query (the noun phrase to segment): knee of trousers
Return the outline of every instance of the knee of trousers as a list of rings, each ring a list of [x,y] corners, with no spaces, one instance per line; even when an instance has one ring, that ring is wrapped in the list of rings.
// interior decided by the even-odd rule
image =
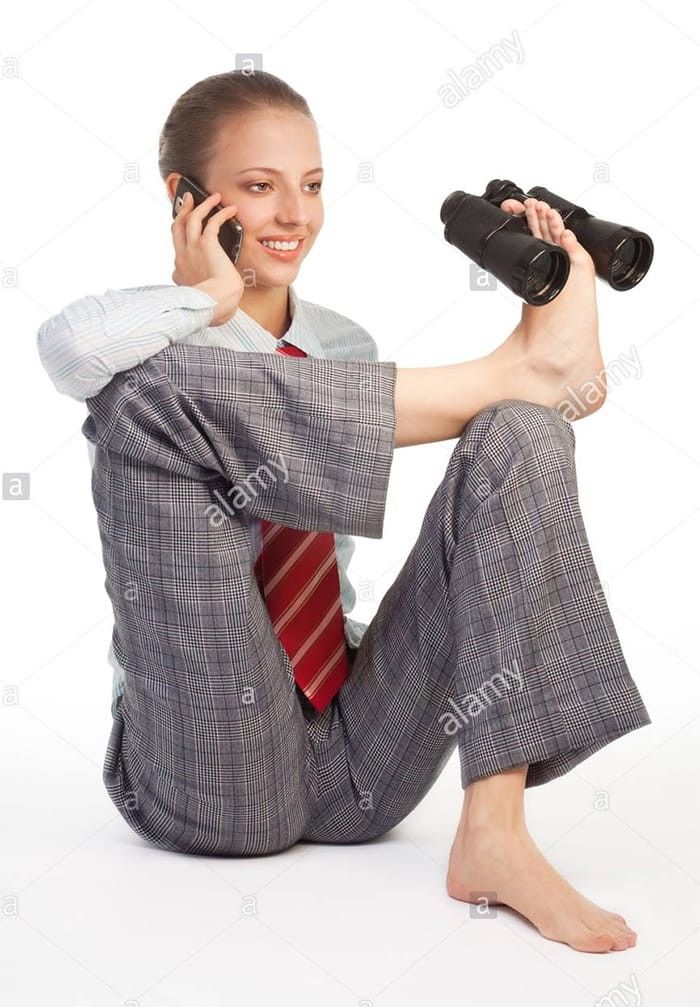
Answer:
[[[132,791],[123,800],[119,794],[115,803],[122,816],[133,830],[152,845],[170,852],[214,856],[260,856],[282,852],[295,844],[303,832],[308,816],[302,799],[283,809],[264,808],[262,804],[250,807],[228,807],[223,803],[182,793],[165,793],[149,794]],[[114,787],[109,793],[114,798]]]
[[[496,401],[478,412],[467,424],[460,437],[453,454],[454,463],[459,466],[475,466],[479,458],[487,457],[488,461],[486,468],[504,474],[515,458],[541,462],[549,470],[553,465],[574,469],[575,435],[572,424],[555,408],[521,399],[505,399]]]
[[[153,845],[171,852],[210,855],[262,855],[281,852],[294,844],[302,833],[315,798],[315,790],[300,781],[299,786],[280,787],[275,793],[266,792],[262,778],[259,788],[251,785],[236,791],[177,785],[169,776],[151,765],[146,766],[137,758],[125,766],[115,747],[111,745],[103,772],[103,783],[117,809],[133,831]]]

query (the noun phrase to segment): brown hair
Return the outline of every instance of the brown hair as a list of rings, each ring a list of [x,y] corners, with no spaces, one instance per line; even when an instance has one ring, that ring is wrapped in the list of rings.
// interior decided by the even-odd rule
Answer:
[[[265,108],[287,108],[298,111],[313,119],[307,101],[282,79],[268,72],[257,70],[253,72],[234,70],[208,77],[194,84],[176,100],[160,133],[158,161],[159,171],[164,182],[173,171],[185,175],[202,184],[208,163],[214,155],[220,127],[228,118]]]

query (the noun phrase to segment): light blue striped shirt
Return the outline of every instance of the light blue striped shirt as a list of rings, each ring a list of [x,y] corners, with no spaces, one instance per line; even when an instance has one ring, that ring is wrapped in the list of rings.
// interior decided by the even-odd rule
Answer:
[[[58,391],[82,402],[104,389],[115,374],[130,369],[174,342],[218,346],[246,352],[275,352],[277,346],[292,343],[310,355],[335,359],[378,361],[378,348],[372,336],[357,323],[332,310],[299,298],[293,285],[289,286],[290,328],[279,340],[240,308],[226,324],[209,328],[216,301],[205,292],[192,286],[156,285],[108,290],[101,296],[89,295],[72,302],[41,325],[36,339],[41,362]],[[335,534],[346,639],[357,648],[368,626],[347,616],[356,604],[356,594],[346,571],[355,548],[352,536]],[[109,644],[108,660],[113,670],[112,709],[123,690],[124,673]],[[260,523],[252,522],[253,564],[261,548]],[[88,442],[89,462],[94,463],[94,447]]]

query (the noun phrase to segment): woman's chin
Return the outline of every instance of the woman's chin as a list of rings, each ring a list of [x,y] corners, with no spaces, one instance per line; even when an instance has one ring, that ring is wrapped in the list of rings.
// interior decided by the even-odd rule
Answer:
[[[273,286],[286,285],[294,280],[299,270],[302,260],[295,262],[266,264],[263,266],[252,267],[256,280],[256,285],[266,285]]]
[[[306,255],[306,251],[296,258],[288,261],[276,260],[266,252],[259,253],[254,249],[253,254],[242,256],[236,266],[244,281],[245,287],[287,286],[295,280],[301,265]]]

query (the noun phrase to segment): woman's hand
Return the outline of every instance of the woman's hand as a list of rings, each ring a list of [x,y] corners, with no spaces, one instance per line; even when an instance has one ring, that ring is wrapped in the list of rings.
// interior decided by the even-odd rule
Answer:
[[[217,301],[211,325],[215,327],[225,323],[236,313],[244,290],[244,283],[240,274],[220,243],[218,236],[219,230],[224,221],[236,215],[237,205],[229,205],[216,212],[202,230],[203,218],[220,202],[220,192],[213,193],[197,207],[193,207],[192,195],[187,192],[171,228],[175,254],[175,268],[171,277],[176,284],[193,286],[203,290]]]

